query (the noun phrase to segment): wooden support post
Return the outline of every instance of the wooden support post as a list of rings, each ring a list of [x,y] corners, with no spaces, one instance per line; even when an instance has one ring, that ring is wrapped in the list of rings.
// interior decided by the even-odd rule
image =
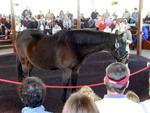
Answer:
[[[11,12],[11,37],[13,45],[13,49],[15,53],[15,46],[16,34],[16,30],[15,26],[16,28],[15,23],[15,18],[14,9],[14,5],[13,0],[10,0]]]
[[[80,29],[80,0],[77,0],[77,29]]]
[[[138,24],[138,34],[137,47],[137,55],[141,56],[142,46],[142,28],[143,20],[142,16],[143,12],[143,0],[139,0],[139,11]]]

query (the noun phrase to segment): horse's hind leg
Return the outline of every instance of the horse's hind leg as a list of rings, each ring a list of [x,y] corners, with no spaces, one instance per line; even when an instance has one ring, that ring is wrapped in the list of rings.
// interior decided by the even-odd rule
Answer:
[[[17,70],[17,77],[18,81],[22,81],[25,77],[24,77],[21,63],[17,57],[16,58]]]
[[[27,77],[31,75],[31,72],[33,67],[26,58],[24,58],[20,59],[23,61],[21,63],[17,57],[17,69],[18,77],[18,81],[22,81],[25,77]]]
[[[62,80],[64,86],[69,86],[70,77],[71,77],[72,70],[68,68],[64,69],[63,70],[63,77],[62,75],[63,79],[62,77],[63,82]],[[62,97],[62,101],[65,102],[66,101],[67,93],[67,88],[64,88],[64,89]]]
[[[30,62],[26,59],[25,63],[23,64],[22,65],[22,66],[24,77],[27,77],[31,76],[31,72],[33,67]]]

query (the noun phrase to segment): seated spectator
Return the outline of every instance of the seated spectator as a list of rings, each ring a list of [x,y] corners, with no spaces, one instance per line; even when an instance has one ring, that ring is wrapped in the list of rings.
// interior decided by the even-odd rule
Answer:
[[[72,24],[70,19],[66,13],[63,21],[63,28],[67,30],[71,30]]]
[[[108,9],[105,9],[105,12],[103,14],[104,19],[106,19],[110,17],[110,13],[109,13]]]
[[[31,18],[32,14],[31,9],[30,11],[29,7],[25,7],[27,8],[24,10],[23,9],[22,15],[23,19],[26,18]]]
[[[150,12],[147,12],[147,14],[145,18],[144,19],[144,23],[149,24],[150,24]]]
[[[107,24],[106,27],[103,31],[106,32],[111,33],[111,29]]]
[[[128,91],[126,94],[126,95],[128,99],[133,101],[134,102],[139,103],[140,101],[139,97],[136,93],[132,91]]]
[[[124,40],[126,43],[126,50],[128,53],[129,55],[130,51],[129,44],[133,43],[132,42],[132,34],[130,30],[130,26],[127,21],[126,19],[124,20],[123,21],[121,25],[121,32],[124,32]]]
[[[142,27],[142,42],[146,41],[148,38],[148,30],[146,26],[144,24]],[[137,35],[133,37],[133,50],[134,48],[137,43],[138,36]]]
[[[69,97],[64,106],[62,113],[99,113],[97,108],[94,102],[95,101],[93,101],[88,97],[79,92],[75,92],[77,93],[74,93]]]
[[[95,94],[93,90],[89,87],[87,86],[85,86],[83,87],[78,91],[84,95],[88,96],[90,98],[94,101],[102,100],[101,99],[101,98]]]
[[[98,12],[96,10],[92,12],[91,15],[91,19],[96,19],[98,15]]]
[[[129,19],[131,15],[129,11],[126,9],[125,10],[122,16],[122,18],[129,20],[127,19]]]
[[[114,11],[112,14],[112,20],[117,20],[118,16]]]
[[[129,84],[129,77],[130,71],[128,67],[126,65],[119,62],[117,62],[110,64],[106,69],[106,73],[104,79],[104,83],[107,89],[107,93],[102,100],[98,101],[95,102],[97,106],[100,111],[100,113],[144,113],[144,111],[142,107],[139,104],[132,101],[127,98],[125,94],[124,96],[124,91],[125,91]]]
[[[36,17],[32,17],[30,23],[29,24],[29,28],[33,29],[37,29],[38,27],[38,21],[34,18]]]
[[[105,27],[106,29],[106,24],[104,20],[105,19],[102,19],[99,24],[99,31],[104,31]]]
[[[38,29],[42,31],[44,31],[45,25],[45,20],[44,16],[40,16],[42,17],[38,17]]]
[[[135,22],[136,23],[138,23],[138,20],[139,12],[137,8],[134,8],[134,11],[133,11],[131,16],[132,18]]]
[[[116,23],[114,28],[112,29],[112,33],[116,33],[116,32],[120,31],[120,23]]]
[[[21,86],[20,85],[19,95],[21,100],[25,106],[22,110],[21,113],[51,113],[46,111],[45,110],[45,109],[43,105],[44,100],[46,95],[46,88],[45,84],[41,81],[42,80],[36,77],[27,77],[29,78],[25,78]]]
[[[54,34],[61,30],[62,30],[60,26],[59,26],[57,21],[56,20],[54,27],[52,27],[52,34]]]
[[[128,20],[128,23],[132,25],[136,25],[137,24],[135,20],[130,16]]]
[[[88,27],[91,28],[95,28],[96,20],[97,19],[92,19],[91,17],[88,21]]]
[[[115,18],[112,22],[111,26],[110,27],[112,31],[113,31],[113,30],[116,26],[117,22],[116,24],[116,20]]]
[[[105,21],[105,22],[110,28],[112,26],[113,22],[112,18],[108,17],[110,18],[106,18]]]

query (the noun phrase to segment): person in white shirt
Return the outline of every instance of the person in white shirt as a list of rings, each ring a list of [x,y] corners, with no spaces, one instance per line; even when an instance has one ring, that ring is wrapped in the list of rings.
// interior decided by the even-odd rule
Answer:
[[[130,26],[127,21],[125,18],[123,22],[122,23],[123,28],[122,26],[123,30],[121,31],[124,32],[124,40],[126,43],[126,51],[128,51],[128,55],[130,53],[130,49],[129,46],[132,42],[133,41],[132,38],[132,34],[130,30]]]
[[[148,99],[139,103],[141,104],[141,105],[145,111],[145,113],[150,113],[150,99]],[[147,66],[150,66],[150,62],[147,62]],[[149,77],[150,75],[150,70],[149,72]]]
[[[111,64],[106,68],[106,73],[104,79],[104,83],[107,89],[107,93],[106,96],[105,94],[103,99],[95,102],[100,112],[101,113],[144,113],[144,111],[140,104],[134,102],[128,99],[124,93],[125,89],[128,87],[129,83],[129,77],[130,71],[128,67],[126,65],[119,62],[116,62]]]
[[[110,27],[107,25],[106,24],[106,29],[105,27],[104,32],[112,33],[110,32],[112,32]]]
[[[145,113],[150,113],[150,99],[146,100],[140,103],[143,108],[145,111]]]

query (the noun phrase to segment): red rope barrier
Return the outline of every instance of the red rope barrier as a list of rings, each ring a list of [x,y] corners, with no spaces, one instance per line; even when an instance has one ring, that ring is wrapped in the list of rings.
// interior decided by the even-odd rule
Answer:
[[[0,79],[0,82],[12,84],[18,85],[22,84],[22,82],[18,82],[10,80]]]
[[[59,89],[64,88],[69,88],[67,89],[72,88],[70,89],[75,88],[80,88],[84,86],[94,87],[104,85],[104,83],[97,83],[95,84],[84,85],[80,86],[82,85],[78,86],[54,86],[46,85],[47,88],[53,88],[57,89],[55,88]],[[23,83],[21,82],[12,81],[10,80],[0,79],[0,82],[12,84],[19,85]],[[148,67],[145,67],[137,71],[136,71],[129,75],[130,76],[132,76],[145,70],[150,68],[150,66],[146,66]]]
[[[148,67],[145,67],[141,69],[130,74],[129,76],[132,76],[145,70],[150,68],[150,66],[146,66]]]

